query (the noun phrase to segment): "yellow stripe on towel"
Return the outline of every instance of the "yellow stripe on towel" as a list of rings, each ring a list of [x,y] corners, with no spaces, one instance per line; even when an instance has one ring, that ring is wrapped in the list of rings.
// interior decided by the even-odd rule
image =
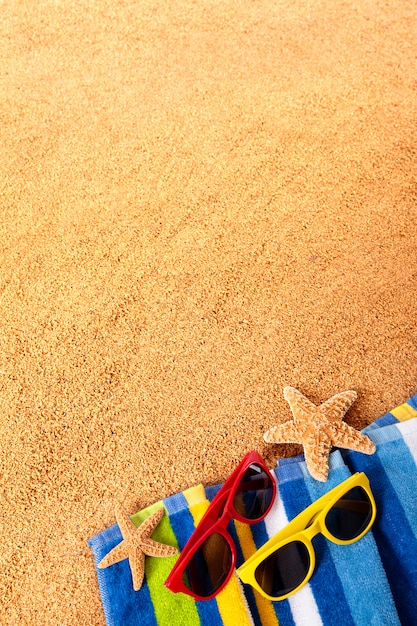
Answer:
[[[397,419],[402,422],[417,417],[417,411],[413,407],[406,403],[404,403],[389,412]]]
[[[194,505],[207,502],[204,488],[202,484],[194,486],[183,491],[183,494],[186,499],[189,506],[190,507]]]
[[[259,615],[263,626],[278,626],[279,622],[272,604],[271,601],[264,597],[257,591],[253,589]],[[235,521],[235,526],[239,539],[240,546],[245,560],[254,554],[257,549],[256,545],[254,542],[250,526],[239,521]]]
[[[236,574],[234,573],[226,586],[216,597],[219,612],[225,626],[252,626],[253,622],[246,601]],[[183,493],[189,505],[189,509],[193,517],[194,525],[197,526],[210,504],[205,497],[204,489],[201,485],[187,489]]]

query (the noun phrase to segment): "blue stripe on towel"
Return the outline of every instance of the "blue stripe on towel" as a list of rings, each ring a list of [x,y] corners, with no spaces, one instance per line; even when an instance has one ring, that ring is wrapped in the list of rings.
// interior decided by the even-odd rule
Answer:
[[[416,483],[414,460],[402,438],[378,444],[377,451],[373,456],[367,456],[353,452],[346,456],[346,462],[353,471],[363,471],[368,475],[377,505],[378,513],[373,530],[383,565],[392,590],[398,614],[402,624],[412,626],[417,624],[416,606],[417,588],[417,538],[414,529],[416,525],[415,487]],[[412,473],[413,479],[402,471],[406,464],[409,469],[411,460],[414,465]],[[411,499],[410,511],[405,512],[401,498],[405,504]],[[393,479],[397,470],[400,479]],[[412,514],[412,527],[409,519]],[[373,431],[368,435],[373,438]]]
[[[280,625],[291,626],[296,626],[288,599],[283,601],[277,602],[274,603],[275,607],[275,611]]]
[[[217,485],[213,485],[205,487],[205,494],[208,501],[211,502],[217,494],[220,489],[221,489],[222,485],[223,484],[215,484]]]
[[[403,439],[396,442],[391,442],[379,447],[379,457],[383,465],[392,486],[395,491],[411,529],[415,539],[417,535],[417,520],[416,501],[417,475],[417,467]],[[397,454],[401,446],[402,461],[400,466],[393,467],[392,462],[395,446]],[[417,550],[415,554],[417,562]]]
[[[196,605],[199,616],[201,620],[201,625],[219,626],[223,626],[223,621],[220,615],[217,602],[215,598],[211,600],[203,601],[196,601]]]
[[[172,529],[176,537],[180,550],[182,550],[195,529],[193,517],[191,513],[187,507],[181,511],[179,515],[175,513],[170,516],[170,521]]]
[[[174,495],[170,496],[163,500],[163,503],[167,511],[168,515],[170,515],[188,508],[188,503],[185,497],[182,492]]]

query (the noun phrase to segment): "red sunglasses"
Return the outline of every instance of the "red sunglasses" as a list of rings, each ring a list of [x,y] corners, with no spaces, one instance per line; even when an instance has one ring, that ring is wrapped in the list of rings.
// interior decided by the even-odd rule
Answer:
[[[254,524],[265,518],[272,506],[276,493],[276,485],[272,475],[257,452],[253,451],[246,455],[216,495],[203,517],[183,549],[180,556],[165,583],[166,587],[175,593],[180,592],[187,594],[198,600],[209,600],[219,593],[229,581],[236,563],[236,549],[231,536],[227,531],[228,524],[233,519],[249,524]]]

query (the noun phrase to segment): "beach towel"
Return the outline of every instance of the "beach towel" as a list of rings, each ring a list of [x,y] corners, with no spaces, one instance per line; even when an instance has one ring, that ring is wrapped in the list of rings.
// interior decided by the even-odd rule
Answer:
[[[145,583],[138,592],[133,591],[128,562],[123,561],[105,569],[96,569],[107,626],[196,624],[267,625],[338,624],[377,625],[417,624],[414,608],[417,595],[417,573],[412,556],[417,538],[417,500],[414,495],[417,475],[417,395],[381,418],[365,430],[378,448],[373,456],[338,450],[332,452],[329,459],[329,477],[326,483],[320,483],[309,475],[303,457],[281,460],[274,472],[279,492],[274,505],[264,522],[251,526],[236,522],[229,525],[236,544],[238,566],[291,519],[312,502],[356,471],[363,471],[368,475],[375,497],[378,511],[376,521],[371,531],[355,544],[344,546],[333,544],[320,535],[313,540],[316,553],[316,569],[309,583],[294,595],[284,601],[272,602],[262,597],[249,586],[242,584],[235,574],[223,591],[213,600],[199,603],[182,594],[173,594],[162,585],[177,558],[146,558]],[[165,506],[166,514],[152,536],[156,540],[183,548],[220,486],[203,487],[199,485],[155,504],[131,517],[137,526],[158,506]],[[116,524],[89,540],[96,564],[122,539]]]

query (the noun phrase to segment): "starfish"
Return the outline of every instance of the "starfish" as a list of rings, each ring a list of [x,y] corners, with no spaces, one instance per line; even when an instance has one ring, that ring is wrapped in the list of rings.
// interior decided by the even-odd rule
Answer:
[[[115,513],[116,519],[123,537],[122,542],[117,545],[102,559],[98,565],[99,568],[105,568],[122,560],[128,558],[132,574],[133,586],[135,592],[141,588],[144,576],[145,559],[145,555],[159,557],[171,556],[178,553],[178,550],[174,547],[154,541],[150,537],[159,523],[165,512],[163,507],[157,509],[137,528],[130,519],[120,504],[116,504]]]
[[[294,419],[273,427],[264,434],[264,441],[272,443],[298,443],[303,445],[307,467],[311,475],[318,480],[326,482],[328,474],[328,457],[333,445],[373,455],[376,449],[374,444],[368,437],[342,421],[346,413],[357,397],[356,392],[349,390],[336,394],[319,406],[314,404],[295,388],[288,386],[284,388],[284,397],[290,406]]]

